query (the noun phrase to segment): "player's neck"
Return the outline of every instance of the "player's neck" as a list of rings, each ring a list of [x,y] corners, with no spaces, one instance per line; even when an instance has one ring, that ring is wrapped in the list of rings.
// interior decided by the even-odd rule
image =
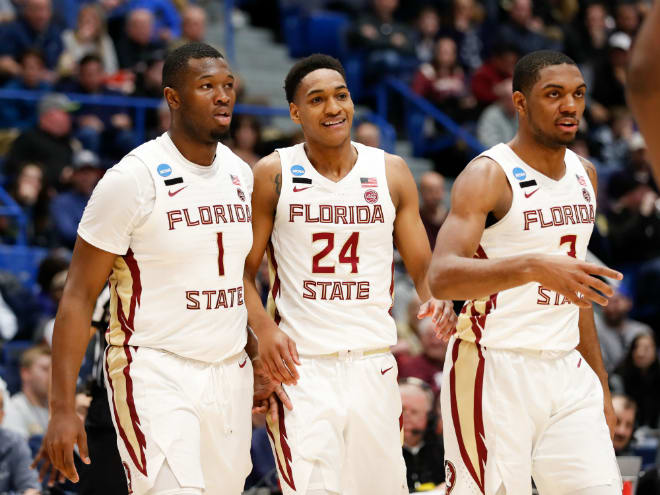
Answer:
[[[168,133],[172,141],[181,154],[189,161],[198,165],[209,166],[213,163],[217,148],[217,143],[205,143],[192,139],[183,131],[172,127]]]
[[[558,180],[564,176],[565,170],[565,165],[564,161],[566,150],[565,146],[554,147],[545,145],[541,143],[530,134],[519,132],[509,144],[511,148],[525,163],[547,176],[553,179]]]
[[[358,156],[357,152],[354,148],[349,139],[339,147],[327,147],[311,142],[305,142],[304,148],[309,161],[320,174],[332,180],[339,180],[348,174],[355,164]]]

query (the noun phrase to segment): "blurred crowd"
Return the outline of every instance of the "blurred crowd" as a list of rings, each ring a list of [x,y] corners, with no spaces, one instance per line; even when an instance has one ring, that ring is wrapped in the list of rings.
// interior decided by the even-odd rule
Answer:
[[[517,59],[529,51],[545,48],[563,50],[579,64],[588,86],[588,105],[573,150],[592,161],[599,172],[599,208],[590,254],[627,275],[608,306],[595,315],[618,420],[614,444],[618,454],[642,454],[646,474],[637,494],[658,494],[656,459],[660,413],[660,368],[657,345],[660,320],[660,196],[650,174],[646,146],[627,107],[624,92],[629,53],[650,2],[618,0],[589,1],[565,0],[354,0],[280,0],[280,7],[298,3],[303,9],[329,9],[350,13],[352,21],[344,36],[349,49],[362,54],[364,81],[374,85],[385,75],[395,75],[488,147],[511,139],[518,128],[511,100],[511,77]],[[29,245],[46,249],[48,254],[35,269],[35,285],[27,285],[0,268],[0,375],[8,387],[0,397],[0,494],[10,489],[3,485],[3,473],[11,471],[19,493],[39,493],[40,485],[28,462],[47,424],[48,378],[53,324],[79,222],[88,198],[104,171],[138,143],[138,136],[152,138],[169,129],[169,110],[164,103],[147,111],[144,129],[138,129],[131,105],[103,105],[91,99],[79,103],[63,93],[92,96],[161,98],[161,70],[167,51],[188,41],[204,41],[209,20],[205,6],[183,0],[128,0],[74,1],[75,13],[61,0],[0,0],[0,87],[11,90],[36,90],[46,92],[40,100],[2,99],[0,103],[0,184],[25,213]],[[395,308],[400,343],[393,349],[398,360],[403,408],[404,448],[410,490],[421,490],[443,483],[442,413],[438,401],[446,344],[436,339],[430,324],[416,318],[419,303],[399,262]],[[461,142],[432,156],[436,168],[418,177],[421,216],[432,246],[448,212],[451,181],[471,157]],[[275,148],[298,142],[302,136],[283,133],[262,117],[235,114],[226,144],[251,166]],[[262,417],[254,417],[253,470],[247,486],[277,488],[276,472]],[[381,145],[381,130],[364,111],[354,126],[354,140],[373,146]],[[80,377],[79,413],[83,418],[90,401],[84,391],[95,356],[91,346]],[[0,245],[15,245],[20,227],[14,218],[0,216]],[[265,264],[260,276],[263,296],[268,292],[268,272]],[[429,123],[424,130],[432,139],[446,132]],[[239,87],[240,101],[256,101]],[[402,130],[395,108],[392,124]],[[249,1],[237,2],[253,14]]]

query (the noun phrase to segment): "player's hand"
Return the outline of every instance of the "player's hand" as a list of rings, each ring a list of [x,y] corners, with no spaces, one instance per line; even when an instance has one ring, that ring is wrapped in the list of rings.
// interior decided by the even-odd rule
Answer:
[[[589,308],[592,302],[605,306],[608,302],[608,297],[612,296],[614,292],[612,287],[598,278],[600,276],[620,280],[624,277],[620,272],[611,269],[607,267],[583,261],[568,256],[538,255],[534,258],[537,276],[534,278],[545,287],[561,294],[578,307]]]
[[[288,409],[292,411],[293,407],[288,396],[282,387],[278,386],[275,391],[268,399],[267,415],[273,423],[278,423],[279,419],[279,404],[282,403]]]
[[[42,484],[47,479],[47,485],[52,487],[56,482],[60,483],[64,483],[66,479],[63,473],[54,466],[46,450],[43,441],[30,467],[39,470],[39,480]]]
[[[269,375],[265,371],[261,358],[257,356],[252,362],[254,377],[253,414],[264,413],[270,408],[269,399],[274,396],[278,397],[281,401],[290,411],[293,407],[288,396],[279,383],[273,381]]]
[[[55,470],[59,471],[68,479],[75,483],[79,481],[78,473],[75,467],[73,457],[74,445],[77,444],[81,459],[86,464],[90,463],[88,452],[86,434],[82,422],[73,409],[69,412],[54,412],[49,422],[48,429],[39,452],[34,461],[35,465],[42,460],[49,462]]]
[[[296,385],[299,376],[295,366],[301,364],[295,342],[275,325],[274,328],[264,336],[260,337],[258,345],[259,355],[262,361],[265,370],[273,381],[290,385]]]
[[[434,324],[434,328],[436,337],[446,341],[455,331],[455,327],[457,318],[453,308],[453,302],[431,298],[419,306],[420,307],[417,316],[418,320],[430,316]]]

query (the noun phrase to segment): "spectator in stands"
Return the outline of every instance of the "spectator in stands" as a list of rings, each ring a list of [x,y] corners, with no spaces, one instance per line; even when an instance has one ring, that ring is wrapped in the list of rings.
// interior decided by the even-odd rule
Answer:
[[[431,319],[426,319],[419,322],[419,335],[422,346],[422,353],[416,356],[401,356],[399,363],[399,377],[403,378],[412,377],[416,377],[428,383],[436,396],[439,394],[442,380],[442,374],[447,346],[447,342],[443,340],[436,338]]]
[[[498,43],[493,48],[490,58],[480,67],[476,71],[473,75],[471,83],[471,90],[479,105],[483,108],[498,101],[501,91],[497,85],[502,85],[508,88],[509,81],[512,77],[514,68],[519,56],[518,48],[513,45]]]
[[[353,46],[366,52],[366,70],[367,76],[373,79],[379,79],[386,74],[406,73],[412,69],[416,62],[411,30],[405,25],[395,20],[394,13],[398,6],[400,0],[372,0],[371,9],[360,16],[350,30],[349,38]]]
[[[132,121],[127,108],[97,104],[83,104],[75,115],[76,127],[75,136],[79,139],[84,148],[116,159],[120,158],[134,147],[134,136],[132,130]],[[59,89],[64,92],[71,92],[99,96],[120,96],[120,93],[107,87],[105,83],[106,76],[100,57],[94,54],[90,54],[83,57],[80,62],[76,79],[60,84]]]
[[[381,139],[379,126],[367,120],[363,120],[356,126],[354,126],[354,140],[365,145],[378,148],[381,148]]]
[[[62,35],[64,49],[59,61],[59,71],[61,75],[73,75],[79,63],[86,55],[95,54],[100,58],[105,73],[109,75],[114,74],[119,68],[114,44],[107,32],[104,14],[100,6],[93,4],[87,4],[80,7],[78,14],[77,24],[75,30],[66,30]]]
[[[37,283],[39,291],[38,297],[39,301],[39,312],[46,318],[54,318],[56,313],[59,300],[55,299],[51,289],[53,286],[53,280],[57,274],[67,271],[69,265],[68,250],[61,249],[51,251],[47,257],[43,259],[39,265],[37,272]]]
[[[458,49],[458,58],[460,63],[470,74],[482,65],[483,61],[484,44],[483,40],[485,35],[483,30],[484,10],[475,0],[453,0],[450,24],[442,29],[441,35],[451,37],[456,42]]]
[[[401,380],[399,388],[401,394],[403,430],[404,434],[403,443],[403,455],[406,465],[408,489],[412,492],[425,485],[425,489],[440,485],[445,479],[444,464],[444,451],[442,438],[436,434],[435,427],[436,419],[433,414],[434,396],[428,384],[421,380],[413,378]]]
[[[146,9],[152,14],[154,21],[154,29],[153,36],[155,41],[167,43],[173,41],[181,36],[181,16],[171,0],[128,0],[125,5],[129,12],[139,9]]]
[[[53,20],[51,0],[25,0],[23,3],[21,16],[13,22],[0,26],[0,71],[15,76],[20,74],[21,68],[17,61],[20,55],[29,49],[38,49],[43,55],[46,63],[46,67],[50,70],[54,70],[63,48],[61,37],[62,30],[58,24]]]
[[[533,16],[533,4],[532,0],[513,0],[508,13],[508,17],[504,22],[500,24],[497,34],[497,39],[518,47],[523,55],[534,51],[546,49],[555,50],[561,50],[561,44],[551,40],[542,33],[543,26],[539,19]]]
[[[615,18],[617,31],[618,30],[625,33],[633,39],[637,33],[641,21],[637,3],[629,0],[624,0],[618,2],[615,8]]]
[[[182,13],[182,32],[181,37],[174,42],[170,49],[173,49],[183,44],[191,42],[206,42],[207,15],[205,10],[198,5],[190,4],[185,7]]]
[[[406,319],[397,319],[396,323],[397,331],[397,342],[392,348],[392,352],[399,363],[402,358],[406,357],[415,356],[421,353],[422,347],[419,337],[419,325],[420,321],[417,317],[421,303],[414,290],[408,302],[406,309]]]
[[[629,170],[622,170],[611,175],[607,189],[609,199],[611,203],[611,209],[607,214],[609,238],[613,257],[619,264],[644,262],[658,257],[660,250],[660,215],[658,195],[650,186]]]
[[[89,150],[80,150],[74,156],[73,164],[74,170],[71,179],[71,189],[60,193],[51,201],[51,216],[56,234],[62,245],[72,248],[76,239],[78,225],[82,217],[83,212],[94,188],[101,177],[102,173],[97,155]]]
[[[475,107],[476,101],[470,93],[464,72],[458,63],[456,49],[456,43],[450,37],[441,37],[435,43],[433,61],[421,65],[413,79],[412,86],[413,91],[434,103],[438,108],[455,120],[461,122],[469,119],[471,109]]]
[[[621,32],[616,32],[610,36],[608,43],[608,56],[595,70],[593,88],[591,92],[592,100],[589,107],[589,116],[591,121],[600,125],[610,119],[609,109],[613,107],[626,107],[625,87],[629,53],[632,41],[628,34]]]
[[[445,181],[443,176],[437,172],[432,171],[428,171],[421,176],[419,184],[420,198],[420,215],[433,250],[437,235],[439,230],[447,216],[448,210],[445,201]]]
[[[623,362],[616,370],[612,380],[615,390],[619,389],[622,384],[622,391],[633,399],[638,405],[637,424],[641,426],[647,426],[654,429],[659,427],[660,409],[660,396],[657,392],[660,388],[660,365],[658,361],[657,348],[653,334],[645,333],[639,335],[633,339],[631,346]]]
[[[40,493],[40,486],[37,472],[30,468],[32,457],[29,447],[25,439],[17,433],[0,426],[0,493],[13,493],[23,495],[38,495]],[[2,424],[4,415],[4,394],[0,392],[0,425]]]
[[[433,57],[434,48],[440,29],[440,17],[436,9],[429,5],[422,8],[417,16],[416,25],[416,30],[414,39],[415,51],[417,58],[421,63],[430,63]]]
[[[3,88],[8,89],[43,91],[50,89],[51,85],[47,79],[45,64],[43,56],[39,51],[33,50],[28,50],[20,56],[20,75],[8,81]],[[24,100],[3,100],[0,106],[0,121],[3,128],[11,128],[24,130],[35,125],[37,121],[37,102]]]
[[[26,439],[34,435],[43,435],[46,431],[48,420],[48,397],[51,363],[51,353],[49,348],[44,345],[32,347],[25,351],[21,357],[20,364],[21,391],[13,395],[5,409],[5,416],[2,426],[17,432]]]
[[[617,456],[635,455],[630,446],[633,436],[637,409],[637,405],[634,400],[627,396],[622,394],[614,394],[612,397],[612,404],[616,417],[616,423],[614,431],[613,445]]]
[[[654,183],[651,177],[651,167],[648,155],[648,149],[644,137],[638,132],[634,132],[629,139],[629,153],[627,166],[634,174],[640,182],[649,184],[653,187]]]
[[[15,8],[11,0],[0,0],[0,24],[8,23],[14,20],[16,16]]]
[[[629,313],[632,308],[632,300],[619,291],[609,298],[608,304],[601,311],[595,312],[595,321],[606,371],[610,374],[623,360],[634,338],[641,333],[649,333],[653,330],[647,325],[629,318]]]
[[[73,152],[72,121],[70,113],[79,107],[63,94],[52,93],[45,96],[38,103],[38,120],[36,126],[25,131],[14,141],[6,157],[3,171],[5,175],[11,179],[15,177],[21,164],[28,162],[37,162],[43,164],[47,186],[59,188],[68,181]]]
[[[139,72],[143,70],[148,60],[152,59],[155,52],[164,48],[164,44],[159,41],[152,41],[154,29],[154,18],[151,10],[140,8],[129,12],[126,19],[125,29],[116,44],[117,53],[120,67],[124,69],[131,69]]]
[[[230,146],[231,150],[247,163],[252,168],[262,156],[259,150],[261,143],[261,126],[258,120],[252,115],[242,115],[238,115],[232,119],[230,130],[230,135],[231,141]]]
[[[146,66],[144,71],[138,74],[135,83],[135,89],[132,96],[152,98],[162,98],[163,94],[162,81],[162,71],[166,54],[164,50],[157,50],[146,61]]]
[[[498,100],[494,103],[488,106],[481,114],[477,123],[477,137],[484,147],[489,148],[499,143],[505,143],[510,141],[516,133],[518,126],[517,115],[513,105],[512,92],[512,84],[511,80],[505,80],[493,89],[499,96]]]
[[[608,13],[604,3],[598,2],[588,3],[584,10],[583,23],[575,29],[571,29],[568,25],[566,28],[565,49],[567,54],[583,67],[586,63],[591,74],[595,65],[607,55],[607,49],[608,41],[611,31],[607,24],[607,19]]]
[[[153,127],[148,128],[147,133],[148,139],[153,139],[161,135],[168,130],[171,124],[171,117],[168,106],[165,100],[163,100],[156,110],[156,121]]]

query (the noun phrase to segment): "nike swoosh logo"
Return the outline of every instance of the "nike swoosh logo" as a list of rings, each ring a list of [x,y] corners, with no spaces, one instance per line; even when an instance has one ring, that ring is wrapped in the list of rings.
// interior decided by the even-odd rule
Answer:
[[[188,186],[184,186],[179,189],[175,191],[168,191],[168,195],[171,197],[175,196],[177,194],[187,187]]]
[[[244,361],[241,363],[239,363],[239,367],[242,368],[246,365],[247,360],[247,356]]]
[[[301,188],[299,188],[296,186],[294,186],[293,191],[294,192],[300,192],[310,188],[314,186],[309,186]]]
[[[533,191],[529,193],[524,193],[525,197],[525,198],[529,198],[530,197],[541,188],[538,188]]]
[[[390,367],[384,370],[381,369],[381,375],[383,375],[387,373],[387,372],[393,368],[393,366]]]

